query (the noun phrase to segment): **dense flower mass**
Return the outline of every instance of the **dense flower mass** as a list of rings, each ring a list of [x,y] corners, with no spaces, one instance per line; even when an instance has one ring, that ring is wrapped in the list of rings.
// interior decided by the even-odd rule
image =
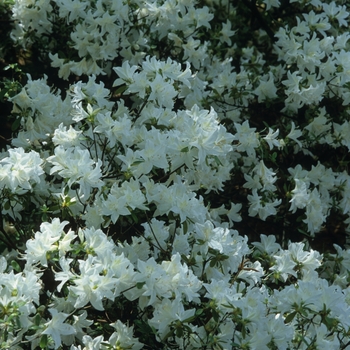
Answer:
[[[0,82],[0,101],[12,109],[5,117],[12,121],[13,136],[0,155],[0,349],[70,349],[74,350],[111,349],[273,349],[350,349],[350,251],[345,242],[350,232],[350,177],[348,168],[350,145],[350,35],[348,31],[350,5],[341,0],[259,0],[255,1],[113,0],[5,0],[0,10],[8,26],[0,50],[7,74]]]

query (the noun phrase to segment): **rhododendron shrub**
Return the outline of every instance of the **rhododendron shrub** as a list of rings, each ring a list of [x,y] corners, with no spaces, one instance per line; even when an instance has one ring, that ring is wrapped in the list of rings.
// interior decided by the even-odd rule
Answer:
[[[349,144],[349,6],[341,1],[158,1],[6,0],[0,9],[8,19],[7,36],[0,48],[12,80],[4,76],[1,82],[0,100],[11,109],[13,136],[0,155],[0,251],[0,340],[2,349],[319,349],[346,349],[350,347],[350,299],[349,288],[350,250],[346,248],[350,209]],[[329,232],[339,232],[328,245]]]

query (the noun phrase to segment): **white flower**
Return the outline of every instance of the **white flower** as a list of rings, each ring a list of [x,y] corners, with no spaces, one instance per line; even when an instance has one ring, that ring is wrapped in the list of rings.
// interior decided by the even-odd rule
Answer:
[[[142,288],[143,293],[141,294],[144,296],[149,297],[147,305],[153,305],[156,301],[158,297],[170,297],[172,293],[169,289],[168,283],[168,279],[164,270],[161,266],[157,264],[153,257],[145,261],[138,260],[137,267],[139,273],[135,277],[135,282],[145,282],[145,284]]]
[[[296,212],[297,208],[301,209],[305,208],[309,201],[310,194],[309,193],[307,184],[303,181],[298,179],[295,179],[295,187],[291,192],[293,195],[291,200],[289,201],[291,204],[290,210],[294,213]]]
[[[105,252],[111,251],[115,246],[111,240],[109,240],[105,233],[99,229],[94,229],[94,227],[90,227],[92,228],[79,229],[79,236],[82,240],[84,246],[84,250],[89,254],[98,255],[96,256],[102,257],[107,253]]]
[[[267,99],[274,99],[278,97],[277,93],[277,89],[274,83],[274,77],[272,73],[273,72],[269,72],[268,78],[267,76],[265,76],[259,80],[259,84],[257,88],[253,91],[254,94],[258,96],[258,101],[259,103],[264,101]]]
[[[266,5],[266,9],[267,11],[270,10],[271,7],[279,7],[280,5],[280,4],[279,0],[263,0],[263,1]]]
[[[267,236],[261,233],[260,238],[261,242],[253,242],[252,244],[259,250],[264,253],[267,253],[268,255],[272,255],[279,251],[282,247],[277,243],[276,242],[276,236],[272,235]]]
[[[84,57],[81,61],[77,62],[74,62],[70,69],[73,73],[79,76],[85,74],[89,76],[94,75],[101,75],[106,74],[94,59],[87,59]]]
[[[288,346],[292,341],[294,333],[292,328],[285,324],[284,317],[279,313],[275,315],[269,315],[266,325],[268,330],[268,333],[271,334],[272,339],[271,340],[278,349],[288,349]]]
[[[58,349],[61,345],[61,335],[71,335],[76,333],[76,332],[73,326],[68,324],[64,322],[69,315],[61,312],[59,312],[55,309],[51,308],[49,310],[52,316],[51,320],[45,324],[46,328],[42,333],[51,336],[54,341],[55,345],[55,349]]]
[[[97,350],[101,349],[101,344],[103,341],[104,340],[103,335],[98,336],[94,338],[89,337],[91,336],[85,335],[84,335],[82,339],[83,343],[85,346],[84,350]],[[81,348],[78,349],[81,350]]]
[[[58,245],[54,243],[56,243],[64,232],[63,229],[68,223],[67,221],[60,222],[59,218],[55,218],[52,223],[42,223],[40,227],[40,232],[35,232],[35,238],[27,241],[26,246],[27,248],[25,252],[28,264],[34,264],[40,261],[42,266],[47,266],[47,253],[58,249]]]
[[[328,209],[328,203],[321,199],[320,193],[315,187],[311,193],[310,192],[309,200],[306,207],[306,219],[302,220],[308,225],[309,232],[313,235],[314,233],[319,231],[322,225],[326,219],[326,213]]]
[[[61,257],[59,262],[61,267],[62,271],[56,272],[55,275],[55,280],[57,281],[61,281],[59,285],[57,287],[57,291],[60,292],[65,283],[75,276],[74,275],[70,270],[70,263],[74,260],[72,259],[67,259],[63,257]]]
[[[140,73],[136,72],[133,76],[134,81],[128,84],[128,89],[127,87],[126,93],[130,93],[137,94],[138,97],[142,99],[146,98],[146,91],[149,92],[150,85],[150,81],[149,77],[145,71],[141,71]]]
[[[166,250],[166,243],[169,237],[169,227],[165,226],[165,222],[157,220],[156,218],[152,218],[152,220],[148,223],[146,223],[142,224],[145,230],[144,234],[145,238],[146,238],[153,243],[154,249],[158,252],[162,250]]]
[[[242,204],[241,203],[235,204],[232,201],[231,203],[231,207],[227,212],[226,214],[229,220],[231,227],[233,224],[233,222],[238,222],[242,221],[242,218],[239,212],[242,208]]]
[[[185,310],[184,306],[180,298],[177,298],[171,301],[171,300],[165,298],[158,302],[155,306],[153,314],[153,318],[149,320],[149,324],[157,330],[160,337],[160,340],[169,332],[171,323],[175,321],[184,321],[190,317],[194,316],[196,310],[194,308]]]
[[[0,187],[9,187],[14,193],[19,190],[31,190],[34,183],[40,183],[40,177],[44,172],[41,166],[43,162],[38,153],[33,150],[26,154],[23,148],[18,148],[14,149],[9,149],[9,156],[0,160],[0,177],[1,183]]]
[[[87,318],[88,315],[86,310],[79,312],[79,314],[73,315],[74,321],[73,326],[76,332],[75,335],[78,339],[82,339],[83,338],[85,333],[85,329],[89,327],[92,323],[93,325],[93,321],[88,319]]]
[[[166,170],[168,169],[169,165],[166,155],[164,151],[165,149],[164,144],[156,143],[152,140],[151,139],[147,139],[144,143],[143,148],[139,153],[139,155],[149,167],[149,171],[145,172],[145,174],[152,170],[153,167],[155,167]],[[164,137],[164,142],[166,142],[166,140]]]
[[[260,180],[263,185],[263,190],[272,191],[273,191],[277,188],[273,185],[275,183],[277,179],[275,175],[277,174],[270,169],[266,167],[263,160],[259,160],[261,161],[254,167],[253,171],[258,175]]]
[[[250,122],[246,121],[245,122],[241,124],[235,123],[234,124],[236,128],[237,132],[234,136],[234,140],[238,140],[238,144],[234,147],[240,152],[247,152],[248,156],[255,158],[256,152],[255,153],[255,148],[259,147],[260,144],[259,139],[256,132],[255,133],[256,128],[250,128],[249,123]]]
[[[114,290],[118,281],[109,269],[105,274],[103,266],[98,258],[88,255],[87,261],[79,260],[80,276],[75,278],[74,281],[75,286],[69,286],[68,288],[74,297],[75,301],[74,307],[79,308],[83,307],[90,302],[93,307],[98,310],[104,310],[103,303],[104,297],[114,301]]]
[[[171,261],[163,261],[161,265],[165,272],[167,276],[168,285],[169,291],[175,295],[175,298],[181,300],[181,297],[183,297],[190,302],[196,300],[198,301],[199,294],[198,292],[202,286],[202,282],[198,278],[188,267],[186,264],[181,262],[181,257],[179,253],[177,253],[171,257]]]
[[[79,138],[82,133],[82,131],[78,131],[76,130],[70,125],[69,129],[61,123],[55,131],[52,140],[53,141],[55,145],[61,145],[66,148],[79,145],[81,140]]]
[[[164,77],[157,73],[155,78],[149,85],[151,89],[151,93],[148,98],[150,101],[154,101],[161,107],[163,106],[168,108],[172,108],[174,104],[173,100],[178,93],[175,89],[171,81],[169,82],[164,79]]]
[[[294,268],[297,264],[292,258],[292,257],[289,251],[286,251],[280,250],[277,254],[272,257],[276,260],[275,261],[274,265],[269,269],[274,272],[276,279],[282,279],[282,281],[286,281],[288,279],[289,275],[296,277],[297,277],[297,274]]]
[[[261,198],[263,197],[258,194],[257,189],[253,189],[252,194],[253,195],[248,195],[247,197],[250,203],[250,206],[248,210],[249,216],[254,216],[259,215],[260,219],[265,220],[268,216],[275,215],[277,212],[276,208],[282,201],[281,199],[277,200],[276,198],[273,202],[266,201]]]
[[[298,268],[305,274],[316,269],[321,266],[322,259],[322,255],[316,251],[312,250],[306,252],[304,249],[305,244],[301,242],[297,243],[291,243],[288,245],[288,249],[294,262],[298,263]]]
[[[47,161],[53,165],[50,171],[50,175],[55,173],[68,180],[67,183],[70,186],[75,183],[79,184],[79,191],[82,197],[89,198],[92,188],[100,188],[103,183],[101,179],[102,174],[101,171],[102,161],[99,159],[95,161],[91,159],[89,151],[84,149],[71,147],[67,149],[65,149],[60,145],[55,148],[55,155],[48,157]]]
[[[254,174],[253,177],[245,173],[244,175],[244,179],[247,181],[243,185],[244,188],[255,189],[260,189],[263,187],[260,181],[261,180],[258,174]]]
[[[108,342],[112,346],[116,346],[117,350],[118,348],[125,349],[138,350],[142,348],[143,344],[138,341],[138,339],[133,337],[133,327],[129,327],[124,324],[119,320],[117,320],[117,321],[111,324],[110,324],[115,330],[110,337]]]
[[[77,18],[83,16],[84,13],[87,6],[87,2],[82,2],[75,0],[59,0],[58,2],[60,5],[59,9],[59,13],[60,17],[67,17],[67,23],[72,22]]]
[[[302,132],[301,130],[296,128],[294,122],[292,122],[291,125],[291,129],[287,136],[286,137],[291,139],[297,143],[299,147],[302,147],[302,143],[297,139],[301,136],[302,136]]]
[[[231,22],[227,19],[226,23],[222,23],[222,27],[220,39],[220,42],[225,42],[229,45],[233,44],[232,43],[230,38],[236,33],[236,30],[231,30]]]
[[[59,68],[58,75],[61,78],[65,80],[68,80],[70,73],[71,75],[71,70],[74,65],[74,62],[70,61],[66,62],[66,60],[62,58],[59,58],[57,53],[53,55],[54,54],[49,53],[49,57],[51,60],[51,66],[57,68]]]
[[[281,146],[281,141],[276,139],[279,134],[279,129],[278,129],[274,132],[270,127],[268,134],[263,138],[268,144],[271,151],[275,145],[276,147],[280,148]]]
[[[254,263],[250,262],[246,263],[245,268],[240,271],[238,275],[238,278],[245,281],[251,285],[251,286],[256,285],[256,284],[261,282],[261,279],[264,274],[264,271],[259,261],[255,261]]]
[[[331,24],[328,22],[328,18],[326,17],[324,13],[317,14],[312,10],[307,14],[303,13],[303,18],[304,16],[305,21],[307,21],[309,26],[313,31],[316,30],[320,32],[325,38],[327,35],[325,31],[329,30],[331,28]]]
[[[136,65],[130,66],[129,62],[125,61],[122,65],[122,67],[116,67],[112,69],[118,74],[120,78],[116,79],[113,84],[113,86],[117,86],[125,84],[129,85],[135,81],[134,77],[135,73],[138,68]]]
[[[204,283],[203,285],[206,290],[205,298],[206,296],[210,300],[214,300],[216,305],[223,309],[226,309],[225,305],[233,304],[233,302],[241,297],[241,293],[239,293],[233,288],[232,283],[229,282],[227,278],[221,280],[211,279],[209,283]]]
[[[191,36],[187,41],[187,43],[182,44],[182,46],[184,53],[184,59],[189,61],[193,65],[195,69],[200,69],[200,68],[204,61],[207,56],[206,51],[207,49],[206,44],[202,44],[200,40],[196,40]]]
[[[341,144],[345,146],[350,150],[350,124],[348,121],[344,121],[344,123],[342,124],[333,123],[333,127],[335,136],[341,140]]]

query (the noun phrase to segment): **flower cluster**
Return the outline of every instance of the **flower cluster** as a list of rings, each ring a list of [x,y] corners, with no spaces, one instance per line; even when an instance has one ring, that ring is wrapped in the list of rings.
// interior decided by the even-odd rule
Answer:
[[[0,89],[0,98],[12,104],[14,137],[0,156],[0,347],[6,349],[66,349],[73,350],[110,349],[348,349],[350,342],[350,300],[349,287],[350,251],[344,242],[350,230],[349,120],[350,85],[349,6],[340,1],[296,0],[288,2],[267,0],[253,2],[160,0],[149,1],[75,0],[12,1],[11,36],[15,47],[41,63],[35,74],[22,75],[20,92],[9,96]],[[329,231],[342,237],[336,245],[316,245]],[[31,63],[25,62],[21,70],[28,74]]]

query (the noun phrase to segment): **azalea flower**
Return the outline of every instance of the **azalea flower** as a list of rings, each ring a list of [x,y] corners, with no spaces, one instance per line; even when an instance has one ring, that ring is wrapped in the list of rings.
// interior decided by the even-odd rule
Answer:
[[[75,328],[71,325],[64,322],[69,315],[58,311],[54,308],[50,308],[49,310],[52,316],[51,320],[45,324],[46,328],[42,333],[51,336],[54,341],[55,345],[54,349],[58,349],[61,345],[61,336],[75,334],[76,332]]]

